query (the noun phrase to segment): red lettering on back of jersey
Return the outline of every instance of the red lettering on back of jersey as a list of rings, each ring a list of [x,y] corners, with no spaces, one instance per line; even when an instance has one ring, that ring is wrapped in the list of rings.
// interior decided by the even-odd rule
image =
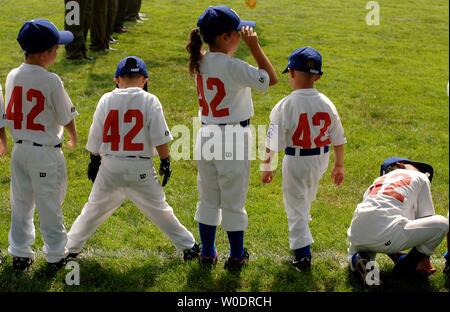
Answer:
[[[304,149],[310,149],[311,147],[310,129],[308,120],[307,115],[307,113],[302,113],[299,117],[299,121],[298,126],[293,136],[292,135],[292,140],[294,145],[302,147]],[[301,139],[299,138],[302,137]]]
[[[22,107],[22,98],[23,88],[19,86],[15,86],[13,90],[10,100],[8,104],[6,113],[8,121],[9,120],[14,121],[14,129],[21,129],[22,127],[23,116]]]
[[[27,93],[27,100],[28,102],[32,102],[34,97],[36,100],[36,104],[30,111],[28,116],[27,117],[27,129],[45,132],[45,128],[43,125],[39,124],[35,124],[34,121],[35,117],[41,113],[44,109],[45,99],[44,95],[39,91],[38,90],[30,89]]]
[[[216,118],[229,116],[229,108],[224,108],[217,110],[218,105],[219,106],[226,95],[225,87],[223,82],[219,78],[215,78],[211,77],[207,79],[206,84],[207,89],[212,91],[216,88],[216,93],[214,97],[208,105],[205,96],[203,82],[203,76],[197,73],[197,90],[199,102],[200,107],[202,107],[202,116],[209,116],[210,107],[212,112],[212,117]]]
[[[18,130],[22,129],[23,115],[23,87],[19,86],[15,86],[12,93],[7,109],[7,119],[13,121],[14,121],[14,129]],[[41,91],[33,89],[29,89],[26,95],[27,97],[27,102],[33,103],[33,99],[36,99],[36,104],[32,108],[29,113],[27,117],[27,122],[26,129],[29,130],[40,131],[45,132],[45,128],[43,125],[34,123],[34,119],[44,110],[45,106],[45,98]]]
[[[297,128],[292,137],[293,145],[302,147],[302,149],[310,149],[312,145],[311,138],[311,131],[310,127],[307,113],[302,113],[299,117],[299,122]],[[321,138],[325,135],[328,128],[331,124],[331,118],[327,112],[318,112],[312,117],[312,122],[313,126],[320,126],[323,119],[324,125],[320,130],[320,134],[314,139],[314,143],[316,147],[320,147],[331,144],[330,140],[321,141]]]
[[[384,189],[382,194],[385,195],[396,198],[398,200],[403,203],[405,199],[403,195],[395,191],[395,189],[400,187],[409,185],[411,181],[411,176],[405,173],[396,173],[389,177],[390,180],[396,178],[401,177],[401,179],[388,184]],[[369,189],[369,196],[377,195],[383,186],[385,181],[387,177],[383,176],[374,183]]]
[[[140,131],[142,130],[143,126],[143,116],[141,111],[137,110],[129,110],[124,116],[124,122],[127,123],[131,123],[133,118],[137,119],[136,120],[136,123],[133,128],[132,128],[124,138],[124,150],[127,151],[143,151],[144,149],[144,144],[142,143],[132,143],[133,140]]]
[[[108,115],[105,121],[104,125],[103,138],[103,142],[106,143],[111,143],[111,150],[114,151],[118,151],[119,149],[120,138],[119,127],[119,111],[117,110],[111,110]]]
[[[144,143],[134,143],[132,142],[138,133],[142,130],[143,126],[143,113],[139,110],[128,110],[124,115],[124,123],[131,123],[133,120],[133,118],[136,119],[136,123],[133,127],[124,137],[123,151],[144,151]],[[104,123],[103,140],[104,143],[111,143],[111,151],[118,151],[120,143],[121,138],[119,128],[119,110],[111,110],[108,115]]]
[[[209,108],[205,98],[204,90],[203,85],[203,79],[202,75],[198,74],[197,75],[197,89],[199,104],[201,108],[202,106],[202,116],[208,116],[209,114]]]
[[[325,135],[328,128],[331,124],[331,119],[328,113],[324,112],[319,112],[314,115],[312,120],[314,126],[320,126],[322,120],[324,121],[324,125],[323,126],[320,130],[320,134],[314,140],[316,147],[319,147],[331,144],[330,139],[324,140],[326,141],[321,141],[321,138]]]
[[[207,82],[207,86],[208,90],[214,90],[214,86],[216,86],[216,93],[215,97],[211,100],[210,104],[213,116],[214,117],[222,117],[229,116],[229,110],[228,108],[224,108],[219,110],[217,110],[218,105],[219,106],[223,99],[226,95],[225,87],[223,83],[220,79],[216,78],[208,78]]]

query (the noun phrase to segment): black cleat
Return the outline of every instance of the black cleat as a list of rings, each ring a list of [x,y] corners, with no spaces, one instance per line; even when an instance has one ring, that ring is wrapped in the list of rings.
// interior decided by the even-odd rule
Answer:
[[[31,266],[34,261],[33,259],[24,257],[13,257],[13,267],[15,270],[24,271],[29,267]]]
[[[310,269],[311,265],[311,258],[307,257],[304,257],[300,259],[296,257],[292,262],[291,264],[299,271],[306,271]]]
[[[224,264],[224,268],[229,271],[231,272],[234,271],[240,271],[245,263],[248,262],[249,257],[249,253],[248,253],[246,248],[244,248],[244,257],[241,259],[235,258],[228,255],[228,257]]]
[[[200,245],[196,242],[192,248],[184,250],[183,252],[184,256],[183,254],[184,261],[189,261],[198,258],[201,250],[200,247]]]
[[[78,257],[77,256],[80,254],[78,253],[69,253],[66,257],[65,259],[66,261],[70,259],[74,259]]]
[[[200,252],[199,259],[200,264],[208,266],[215,265],[217,261],[217,257],[218,255],[217,250],[214,256],[215,257],[203,257]]]
[[[52,270],[59,271],[66,263],[66,258],[64,258],[59,261],[55,263],[48,263],[48,265]]]

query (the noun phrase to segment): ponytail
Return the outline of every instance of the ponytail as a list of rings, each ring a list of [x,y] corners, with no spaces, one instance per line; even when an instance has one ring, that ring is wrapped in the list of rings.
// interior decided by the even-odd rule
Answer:
[[[191,31],[189,40],[186,46],[186,50],[188,51],[190,55],[189,66],[189,70],[191,75],[195,75],[196,73],[200,73],[200,63],[202,55],[201,49],[202,45],[202,39],[200,35],[200,30],[199,32],[198,28],[195,28]]]

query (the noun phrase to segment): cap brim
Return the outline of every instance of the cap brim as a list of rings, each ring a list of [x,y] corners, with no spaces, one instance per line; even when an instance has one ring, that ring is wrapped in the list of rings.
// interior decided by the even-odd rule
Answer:
[[[412,161],[409,163],[416,167],[419,171],[425,174],[428,173],[429,175],[428,177],[431,183],[433,177],[434,171],[433,167],[431,165],[424,163],[416,162],[412,162]]]
[[[414,166],[421,172],[425,174],[428,173],[428,177],[431,183],[434,174],[434,170],[432,166],[426,163],[416,162],[410,160],[406,158],[398,157],[389,157],[383,164],[380,170],[380,176],[384,174],[384,171],[388,166],[394,164],[398,162],[401,163],[410,164]],[[384,166],[384,170],[383,169]]]
[[[286,69],[282,71],[282,74],[284,74],[288,72],[289,71],[289,67],[286,67]]]
[[[251,28],[254,28],[256,24],[254,21],[249,21],[241,20],[239,26],[238,24],[238,29],[235,30],[240,31],[242,28],[243,26],[244,28],[248,26]]]
[[[74,40],[74,36],[72,32],[68,31],[59,31],[59,41],[56,43],[62,45],[70,43]]]

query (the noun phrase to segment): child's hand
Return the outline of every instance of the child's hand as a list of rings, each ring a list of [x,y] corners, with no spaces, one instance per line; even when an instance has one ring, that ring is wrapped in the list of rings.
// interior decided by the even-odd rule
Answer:
[[[67,144],[69,147],[74,147],[76,144],[78,139],[77,136],[69,136],[69,142],[68,140]]]
[[[345,174],[344,171],[344,167],[342,166],[335,166],[332,171],[331,176],[331,177],[334,181],[334,184],[338,186],[339,186],[343,183]]]
[[[257,47],[258,47],[259,43],[258,42],[258,37],[256,32],[254,32],[253,28],[249,28],[249,26],[246,27],[242,27],[241,32],[242,39],[249,48],[249,49],[253,49]]]
[[[262,171],[261,178],[262,183],[265,184],[270,183],[273,179],[273,171]]]

